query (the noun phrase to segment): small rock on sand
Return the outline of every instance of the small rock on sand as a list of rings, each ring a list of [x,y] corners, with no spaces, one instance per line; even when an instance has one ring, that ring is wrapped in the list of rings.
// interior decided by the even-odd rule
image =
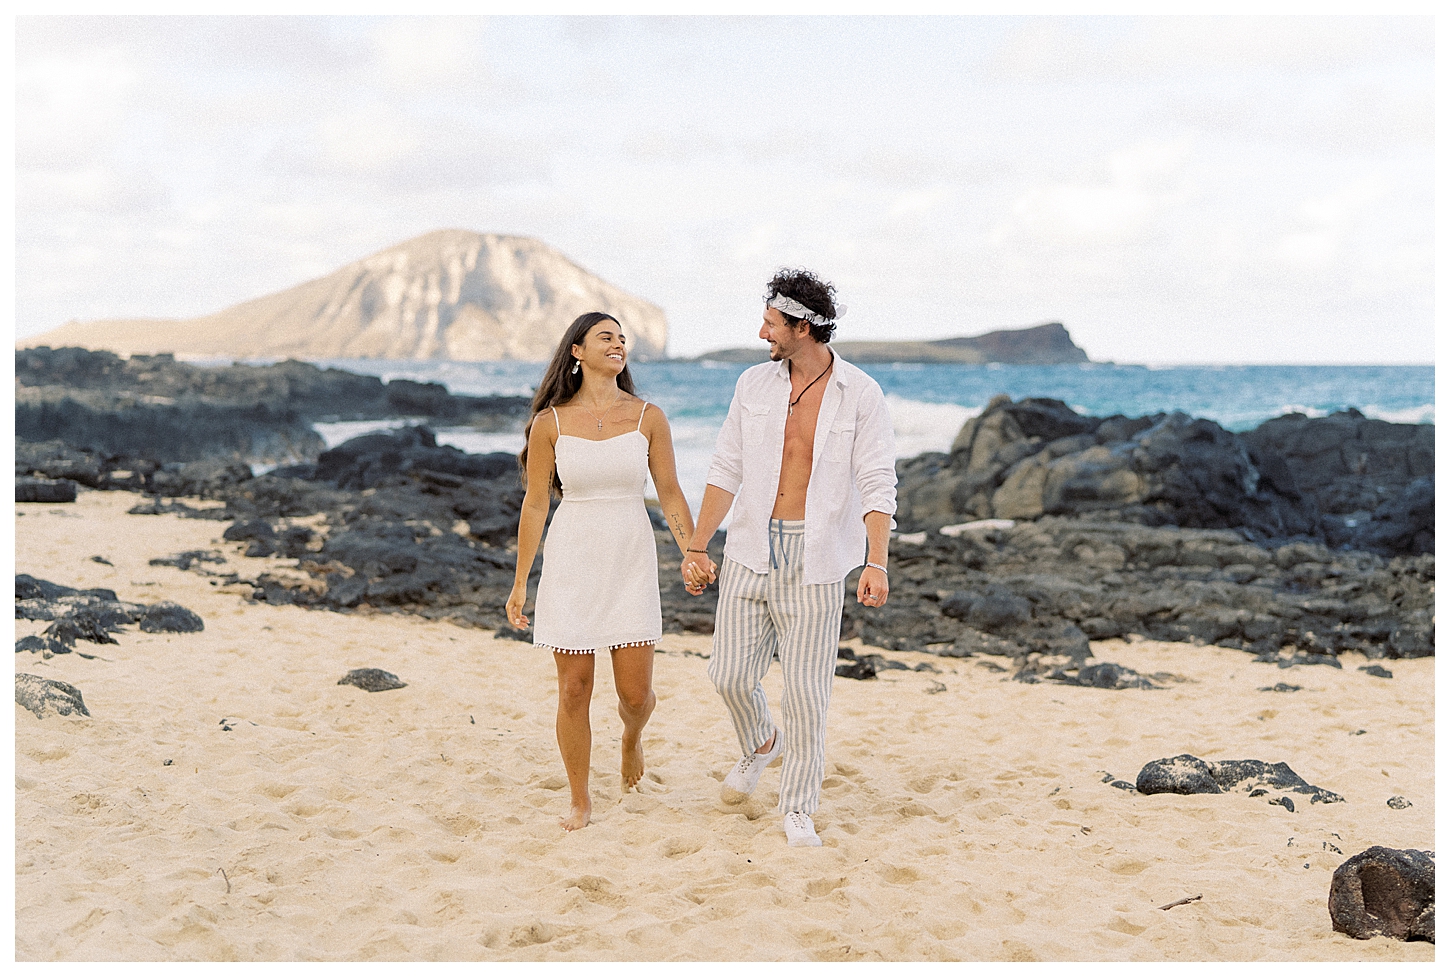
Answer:
[[[342,685],[352,685],[370,692],[378,692],[402,688],[406,686],[397,676],[387,671],[375,668],[363,668],[349,671],[337,684]]]
[[[40,652],[43,658],[49,658],[59,654],[66,654],[73,651],[73,647],[67,643],[45,635],[34,635],[23,637],[15,643],[15,653],[28,652]]]
[[[1401,795],[1396,795],[1389,798],[1386,803],[1391,809],[1400,810],[1404,810],[1414,805]]]
[[[1377,934],[1404,941],[1419,940],[1434,942],[1434,860],[1432,852],[1409,849],[1403,850],[1374,846],[1347,860],[1336,869],[1331,881],[1328,906],[1334,931],[1344,933],[1356,939],[1367,939]]]
[[[199,632],[204,630],[204,623],[198,615],[186,608],[173,602],[165,601],[147,607],[139,622],[140,629],[145,632],[167,632],[180,633]]]
[[[15,701],[42,719],[49,713],[65,716],[76,714],[86,716],[90,714],[83,701],[80,690],[67,683],[25,673],[17,673],[15,679]]]
[[[1175,757],[1156,760],[1146,764],[1138,774],[1136,787],[1142,794],[1174,793],[1178,794],[1223,793],[1232,790],[1262,797],[1271,788],[1307,795],[1311,804],[1343,802],[1343,796],[1308,783],[1285,763],[1270,763],[1254,760],[1205,761],[1185,753]],[[1286,796],[1268,801],[1294,811],[1293,801]]]

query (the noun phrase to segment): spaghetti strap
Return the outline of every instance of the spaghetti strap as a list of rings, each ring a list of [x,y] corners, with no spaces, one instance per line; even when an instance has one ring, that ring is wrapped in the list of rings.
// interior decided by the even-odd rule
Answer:
[[[649,405],[648,402],[645,402],[642,408],[639,420],[636,430],[639,431],[642,425],[642,421],[645,413]]]
[[[554,416],[556,424],[556,435],[561,435],[562,432],[559,420],[557,415],[557,411],[555,407],[551,406],[550,409]]]

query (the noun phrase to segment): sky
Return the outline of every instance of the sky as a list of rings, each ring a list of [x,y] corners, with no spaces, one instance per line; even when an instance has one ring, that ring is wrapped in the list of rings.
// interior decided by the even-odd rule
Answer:
[[[31,336],[76,319],[196,316],[292,286],[419,234],[446,227],[539,238],[597,276],[664,307],[674,357],[757,343],[763,286],[778,267],[809,267],[834,283],[846,310],[838,339],[940,338],[1060,321],[1093,359],[1130,363],[1432,363],[1434,347],[1434,22],[1428,17],[272,17],[29,17],[15,21],[16,335]]]

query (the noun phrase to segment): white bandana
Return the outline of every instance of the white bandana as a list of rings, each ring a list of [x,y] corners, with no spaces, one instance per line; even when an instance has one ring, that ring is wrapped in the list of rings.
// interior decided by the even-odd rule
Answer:
[[[777,293],[767,300],[767,306],[775,309],[794,318],[801,319],[818,326],[824,326],[834,321],[814,312],[804,305],[793,299]],[[845,313],[845,307],[837,305],[837,319]]]

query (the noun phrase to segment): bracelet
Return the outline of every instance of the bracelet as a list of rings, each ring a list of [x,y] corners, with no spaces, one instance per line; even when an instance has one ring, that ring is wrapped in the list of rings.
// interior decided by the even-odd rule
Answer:
[[[888,571],[886,567],[877,563],[867,562],[865,566],[877,569],[884,573],[889,575]]]
[[[708,553],[708,551],[703,549],[699,549],[687,548],[686,552],[701,553]]]

